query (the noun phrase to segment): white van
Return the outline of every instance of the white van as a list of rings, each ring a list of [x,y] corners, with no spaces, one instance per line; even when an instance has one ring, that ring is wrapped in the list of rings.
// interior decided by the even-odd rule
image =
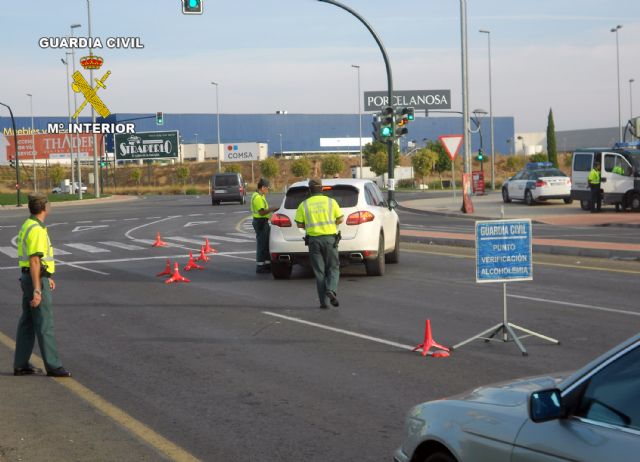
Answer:
[[[588,183],[588,176],[596,160],[601,164],[601,188],[603,193],[602,200],[604,204],[616,205],[616,210],[623,210],[629,208],[633,211],[640,211],[640,143],[618,143],[612,148],[590,148],[576,150],[573,155],[572,164],[572,175],[571,198],[580,201],[582,210],[590,210],[590,191]]]

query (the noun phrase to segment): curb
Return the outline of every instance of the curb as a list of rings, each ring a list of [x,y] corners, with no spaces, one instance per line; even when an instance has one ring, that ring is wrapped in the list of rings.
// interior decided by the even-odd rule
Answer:
[[[127,202],[140,199],[140,196],[120,195],[116,195],[105,198],[97,198],[65,201],[55,202],[51,202],[55,208],[73,206],[91,205],[107,203],[114,203]],[[20,209],[15,205],[0,205],[0,211],[19,210],[28,206],[25,202]]]
[[[420,209],[416,209],[405,206],[399,203],[397,209],[408,212],[429,215],[441,216],[461,219],[464,220],[499,220],[500,218],[484,216],[476,215],[464,215],[460,213],[448,212],[441,212],[437,211]],[[537,224],[546,224],[536,220],[531,217],[531,222]]]

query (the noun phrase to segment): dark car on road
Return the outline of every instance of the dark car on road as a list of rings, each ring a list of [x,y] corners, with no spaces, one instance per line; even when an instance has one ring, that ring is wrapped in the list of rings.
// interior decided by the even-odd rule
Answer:
[[[241,174],[237,173],[218,173],[213,176],[211,182],[211,193],[212,205],[220,205],[221,202],[238,202],[241,204],[245,204],[246,200],[246,185]]]

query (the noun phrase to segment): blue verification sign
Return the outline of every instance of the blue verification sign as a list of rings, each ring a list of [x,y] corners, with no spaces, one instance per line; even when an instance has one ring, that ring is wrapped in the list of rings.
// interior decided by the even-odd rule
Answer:
[[[476,255],[476,282],[480,283],[489,282],[502,282],[532,280],[532,247],[531,220],[527,219],[501,220],[475,221]]]

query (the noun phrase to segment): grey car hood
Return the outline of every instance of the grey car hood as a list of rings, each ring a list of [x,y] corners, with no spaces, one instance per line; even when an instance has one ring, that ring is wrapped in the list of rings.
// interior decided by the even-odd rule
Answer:
[[[463,401],[467,401],[500,406],[518,406],[526,404],[528,398],[532,392],[543,389],[547,389],[557,387],[560,382],[565,379],[568,374],[564,373],[544,376],[521,379],[514,381],[504,382],[481,387],[465,393],[449,398]]]

